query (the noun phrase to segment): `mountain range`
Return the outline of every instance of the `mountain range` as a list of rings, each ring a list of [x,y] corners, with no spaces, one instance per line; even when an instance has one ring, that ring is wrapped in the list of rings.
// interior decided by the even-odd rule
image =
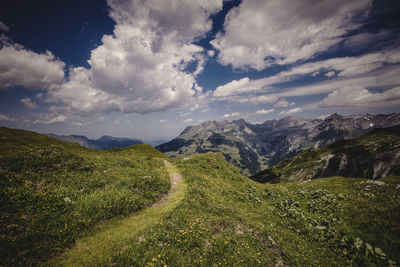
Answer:
[[[387,128],[377,128],[357,138],[348,140],[339,140],[325,147],[302,153],[292,158],[283,161],[271,168],[266,169],[250,178],[259,182],[264,182],[273,183],[284,182],[303,181],[312,179],[336,176],[347,177],[357,177],[371,179],[378,179],[393,176],[400,175],[400,125]]]
[[[374,115],[366,114],[345,115],[334,114],[324,119],[308,119],[292,116],[283,118],[279,120],[268,120],[261,124],[251,124],[242,119],[231,121],[209,121],[196,126],[188,126],[177,138],[156,147],[160,151],[171,157],[183,155],[191,155],[195,153],[221,152],[227,161],[240,168],[243,174],[252,175],[257,173],[284,160],[305,151],[322,147],[342,139],[350,139],[355,138],[375,128],[382,128],[400,125],[400,113]]]
[[[73,143],[77,143],[82,146],[98,150],[106,149],[119,148],[125,147],[136,144],[143,144],[142,140],[137,139],[125,138],[121,138],[104,135],[100,138],[95,140],[87,138],[86,136],[76,135],[66,135],[46,134],[47,136],[63,141]]]

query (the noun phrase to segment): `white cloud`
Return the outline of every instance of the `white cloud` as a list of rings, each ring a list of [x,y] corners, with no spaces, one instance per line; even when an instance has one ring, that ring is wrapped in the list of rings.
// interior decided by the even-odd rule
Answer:
[[[396,45],[392,38],[396,33],[386,29],[376,32],[361,32],[357,34],[350,36],[343,42],[341,46],[346,49],[349,49],[355,51],[359,51],[366,48],[373,49],[378,48],[378,49],[384,46]]]
[[[343,40],[342,36],[351,30],[358,28],[361,22],[371,5],[372,0],[355,0],[351,1],[343,0],[334,1],[326,0],[317,1],[309,0],[273,0],[269,1],[261,0],[242,1],[240,6],[229,11],[224,24],[224,33],[219,33],[211,43],[219,52],[218,61],[224,65],[232,64],[233,68],[244,68],[249,67],[261,70],[273,64],[287,64],[311,58],[318,53],[323,52]]]
[[[400,74],[400,66],[389,66],[379,70],[375,72],[360,76],[341,78],[337,78],[332,80],[316,83],[309,85],[289,88],[282,92],[275,94],[281,97],[314,95],[317,94],[329,93],[344,87],[357,86],[378,88],[379,87],[392,87],[400,85],[400,82],[398,78]]]
[[[265,115],[271,113],[275,111],[275,109],[270,109],[266,110],[264,109],[260,109],[262,110],[258,110],[254,113],[257,115]]]
[[[234,112],[232,113],[224,114],[223,117],[224,118],[239,117],[243,115],[239,112]]]
[[[119,112],[122,111],[120,104],[124,100],[123,96],[119,96],[111,94],[93,87],[92,72],[89,70],[82,67],[77,67],[75,68],[71,68],[69,72],[69,81],[63,84],[60,89],[49,92],[51,97],[50,101],[61,101],[68,105],[69,108],[82,112],[92,112],[107,113],[113,111]]]
[[[197,110],[201,108],[201,106],[200,105],[196,103],[193,107],[190,108],[190,112],[191,110],[192,112]]]
[[[168,122],[168,120],[166,119],[162,119],[158,122],[161,124]]]
[[[65,64],[61,61],[55,58],[51,52],[47,51],[42,55],[26,49],[20,45],[16,44],[3,43],[3,46],[0,50],[0,89],[6,89],[15,86],[22,86],[29,90],[53,90],[59,87],[64,81],[64,70]]]
[[[80,81],[75,82],[74,78],[70,78],[71,86],[60,91],[57,95],[59,99],[76,109],[84,111],[136,113],[147,113],[157,111],[163,111],[186,102],[196,94],[195,85],[195,76],[202,71],[205,52],[203,48],[192,43],[210,30],[212,22],[210,18],[211,14],[218,11],[223,5],[220,1],[199,2],[195,1],[173,1],[163,2],[150,0],[145,2],[139,1],[121,1],[111,0],[107,2],[111,6],[110,15],[116,22],[113,36],[109,35],[103,36],[102,45],[93,50],[89,62],[91,68],[88,70],[80,68],[75,69],[75,76]],[[78,102],[85,102],[78,105],[73,104],[71,91],[91,91],[81,97],[78,93],[76,97]],[[185,70],[189,63],[198,61],[198,67],[194,74],[189,74]],[[87,98],[90,94],[95,96],[93,100]],[[79,88],[78,84],[83,84],[85,88]],[[86,81],[80,80],[85,77]],[[67,91],[65,95],[63,90]]]
[[[61,114],[50,118],[42,120],[36,120],[32,123],[39,124],[49,124],[61,122],[65,122],[66,120],[66,116],[62,114]]]
[[[215,54],[215,50],[208,50],[207,52],[208,56],[213,57]]]
[[[9,27],[1,21],[0,22],[0,31],[8,32],[9,31]]]
[[[392,89],[382,92],[373,93],[366,89],[360,86],[353,86],[349,87],[345,87],[335,91],[331,92],[328,96],[318,103],[318,107],[326,108],[341,107],[361,107],[384,106],[399,106],[400,100],[400,87],[396,87]]]
[[[331,71],[324,74],[324,75],[329,78],[335,76],[335,71]]]
[[[294,108],[287,111],[283,111],[278,114],[279,116],[284,115],[289,115],[291,114],[300,113],[303,109],[299,107]]]
[[[11,122],[15,121],[15,118],[13,118],[9,116],[4,114],[0,114],[0,121],[7,121]]]
[[[64,83],[64,63],[58,60],[49,52],[45,54],[37,54],[16,45],[5,45],[0,52],[0,70],[6,70],[0,73],[0,88],[6,88],[17,85],[30,89],[43,89],[48,91],[41,99],[50,102],[61,102],[67,105],[64,111],[75,114],[92,113],[108,113],[113,112],[146,114],[152,112],[165,110],[193,102],[195,97],[203,97],[201,88],[196,84],[195,77],[202,72],[208,55],[203,48],[193,43],[203,37],[213,27],[210,15],[222,9],[222,0],[202,1],[178,0],[171,1],[143,0],[122,1],[109,0],[110,15],[116,24],[112,35],[103,35],[102,44],[92,51],[88,62],[91,68],[76,67],[70,68],[68,80]],[[186,69],[190,63],[198,63],[194,73],[188,73]]]
[[[324,120],[331,115],[321,115],[316,119],[320,119]]]
[[[249,84],[250,80],[248,77],[246,77],[239,80],[234,80],[224,85],[220,86],[217,87],[213,94],[213,96],[217,97],[221,97],[233,95],[238,94],[249,91],[246,86]]]
[[[185,120],[184,119],[184,123],[189,123],[193,121],[194,120],[190,118]]]
[[[373,86],[387,86],[400,84],[398,77],[400,70],[400,49],[396,48],[391,50],[376,52],[354,57],[347,57],[335,58],[298,65],[288,70],[269,77],[255,80],[244,78],[238,81],[234,81],[218,87],[214,94],[220,99],[224,100],[231,99],[231,101],[238,99],[234,97],[226,98],[232,96],[253,92],[263,92],[274,91],[277,84],[283,84],[300,78],[308,75],[312,77],[322,73],[333,78],[327,82],[321,82],[300,87],[290,87],[279,93],[276,92],[265,95],[272,99],[282,96],[294,96],[312,94],[326,93],[339,88],[350,85]],[[239,99],[244,99],[242,95]],[[335,77],[332,76],[335,72]]]
[[[289,106],[289,102],[283,99],[281,99],[273,105],[275,106],[273,107],[278,108],[283,107],[287,107]]]
[[[29,97],[24,97],[26,98],[22,98],[20,101],[23,105],[29,109],[34,110],[32,109],[37,109],[38,107],[36,103],[32,101]]]
[[[192,114],[192,112],[188,112],[186,113],[182,113],[178,116],[183,117],[184,117],[188,116]]]

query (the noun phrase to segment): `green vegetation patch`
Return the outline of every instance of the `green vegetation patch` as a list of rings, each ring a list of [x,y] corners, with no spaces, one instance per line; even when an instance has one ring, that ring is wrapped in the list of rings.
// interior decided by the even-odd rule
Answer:
[[[159,152],[147,145],[137,145],[122,149],[103,151],[95,151],[27,132],[27,137],[20,131],[16,131],[14,136],[22,137],[11,139],[15,130],[2,130],[0,138],[7,137],[8,142],[0,143],[0,181],[0,265],[34,265],[60,253],[73,244],[76,239],[90,233],[98,223],[114,218],[124,216],[148,206],[168,192],[170,185],[169,178],[163,162],[165,157]],[[48,139],[52,141],[47,145],[41,141]],[[6,153],[3,145],[8,148]]]
[[[286,265],[303,266],[351,266],[355,265],[368,266],[382,265],[393,266],[399,261],[400,179],[394,177],[376,181],[362,179],[332,178],[318,179],[307,182],[263,185],[254,182],[240,175],[240,171],[227,163],[221,153],[209,153],[174,160],[174,164],[183,175],[187,188],[186,196],[172,206],[168,206],[168,212],[158,211],[154,217],[145,214],[154,212],[153,207],[143,211],[144,215],[135,215],[121,222],[128,228],[119,228],[119,221],[109,226],[116,231],[100,231],[99,236],[117,237],[103,240],[94,236],[91,243],[78,243],[77,250],[71,250],[61,262],[66,265],[88,266],[95,261],[95,265],[138,266],[235,266],[239,265],[256,266]],[[90,244],[96,244],[110,248],[105,250],[93,249],[80,253],[80,248],[86,248]]]
[[[291,183],[272,185],[266,185],[264,195],[272,207],[274,215],[281,218],[279,225],[288,231],[295,233],[299,236],[291,241],[300,238],[303,243],[308,242],[330,250],[332,254],[329,258],[329,265],[394,266],[399,262],[400,241],[400,185],[400,177],[395,177],[377,181],[360,179],[336,178],[317,179],[309,182]],[[302,255],[293,251],[291,262],[296,264],[303,262]],[[318,250],[308,256],[321,264],[321,255]],[[284,244],[290,241],[287,232],[282,235],[281,243]],[[308,247],[304,246],[302,251],[309,251]]]

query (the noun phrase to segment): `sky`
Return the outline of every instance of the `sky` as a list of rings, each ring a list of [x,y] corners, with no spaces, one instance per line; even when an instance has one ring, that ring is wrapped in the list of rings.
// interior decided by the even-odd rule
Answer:
[[[400,112],[400,0],[261,0],[225,1],[211,0],[203,1],[181,0],[67,0],[3,0],[0,7],[0,125],[45,133],[86,135],[91,138],[98,138],[103,135],[136,138],[148,141],[173,139],[186,127],[210,120],[234,120],[242,118],[251,123],[258,123],[287,116],[298,116],[308,118],[323,118],[333,113],[346,114],[368,113],[372,114]]]

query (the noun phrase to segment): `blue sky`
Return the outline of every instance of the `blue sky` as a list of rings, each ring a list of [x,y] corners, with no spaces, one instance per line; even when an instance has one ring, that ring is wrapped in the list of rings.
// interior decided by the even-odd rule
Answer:
[[[0,5],[0,125],[9,127],[61,134],[82,134],[96,139],[104,134],[122,137],[134,137],[148,141],[158,139],[168,140],[178,135],[186,126],[199,124],[208,120],[233,120],[242,118],[254,124],[291,115],[312,118],[323,117],[336,112],[343,114],[400,112],[400,2],[395,0],[336,0],[297,0],[193,1],[189,0],[63,1],[38,1],[6,0]]]

